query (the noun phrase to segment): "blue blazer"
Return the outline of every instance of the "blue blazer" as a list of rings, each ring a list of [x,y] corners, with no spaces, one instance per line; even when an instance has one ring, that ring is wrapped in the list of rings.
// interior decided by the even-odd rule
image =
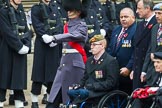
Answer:
[[[122,68],[122,67],[126,67],[130,70],[132,70],[133,64],[132,60],[130,63],[130,59],[132,55],[134,49],[133,45],[134,41],[133,43],[134,38],[134,34],[136,30],[136,23],[134,23],[126,30],[125,35],[127,37],[123,37],[120,41],[118,46],[116,46],[118,37],[122,29],[122,26],[119,26],[114,29],[112,33],[110,43],[108,47],[108,53],[117,59],[119,63],[119,67]]]

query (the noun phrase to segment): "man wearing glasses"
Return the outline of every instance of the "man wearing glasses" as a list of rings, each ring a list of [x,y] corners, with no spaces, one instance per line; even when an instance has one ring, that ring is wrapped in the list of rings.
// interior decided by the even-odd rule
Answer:
[[[77,102],[81,102],[87,98],[91,100],[92,99],[95,104],[97,100],[98,99],[99,99],[108,92],[113,90],[116,89],[117,83],[118,85],[119,70],[117,61],[105,51],[105,50],[107,43],[105,39],[102,35],[96,35],[89,40],[91,49],[93,55],[92,56],[88,58],[84,75],[79,84],[79,87],[78,84],[76,88],[74,85],[73,89],[68,91],[68,94],[71,100],[72,101],[76,104]]]

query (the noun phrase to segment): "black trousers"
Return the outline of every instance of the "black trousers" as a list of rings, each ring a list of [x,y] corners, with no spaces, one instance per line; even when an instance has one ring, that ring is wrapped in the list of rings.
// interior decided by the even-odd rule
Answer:
[[[14,92],[14,100],[18,100],[25,101],[25,98],[23,90],[13,90]],[[4,102],[6,99],[6,91],[8,90],[4,89],[0,89],[0,102]]]
[[[61,89],[60,89],[53,103],[48,102],[46,106],[46,108],[59,108],[60,103],[62,103],[62,96]]]
[[[42,86],[44,83],[40,82],[33,82],[32,85],[31,93],[35,95],[40,95],[41,94],[41,90]],[[52,85],[53,82],[49,82],[45,84],[47,88],[47,93],[50,94],[50,92]]]

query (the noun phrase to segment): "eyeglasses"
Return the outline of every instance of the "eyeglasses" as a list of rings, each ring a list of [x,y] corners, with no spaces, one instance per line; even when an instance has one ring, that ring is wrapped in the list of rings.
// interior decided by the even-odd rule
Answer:
[[[92,46],[101,45],[103,44],[97,43],[91,43],[90,45]]]

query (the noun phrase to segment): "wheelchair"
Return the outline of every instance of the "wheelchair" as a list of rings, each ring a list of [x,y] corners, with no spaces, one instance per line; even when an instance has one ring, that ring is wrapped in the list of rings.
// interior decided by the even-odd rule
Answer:
[[[139,98],[141,99],[137,98],[141,101],[144,101],[149,103],[145,103],[147,104],[142,107],[143,108],[161,108],[162,106],[158,106],[159,99],[158,98],[157,99],[158,95],[154,94],[150,95],[148,97],[144,98]],[[128,99],[127,104],[125,108],[131,108],[134,103],[134,100],[137,99],[133,97],[135,96],[133,96],[135,91],[139,90],[141,88],[138,88],[134,90],[130,96],[128,96]],[[161,96],[160,94],[159,96]]]
[[[105,95],[99,99],[98,103],[93,103],[93,98],[92,100],[91,98],[92,101],[88,101],[90,100],[88,99],[84,101],[80,104],[78,105],[80,106],[74,107],[69,107],[70,105],[70,103],[69,103],[65,106],[67,106],[67,108],[125,108],[127,104],[128,100],[128,94],[122,91],[118,90],[114,90],[110,92]],[[87,106],[88,104],[88,107]],[[90,106],[92,107],[89,107]]]

